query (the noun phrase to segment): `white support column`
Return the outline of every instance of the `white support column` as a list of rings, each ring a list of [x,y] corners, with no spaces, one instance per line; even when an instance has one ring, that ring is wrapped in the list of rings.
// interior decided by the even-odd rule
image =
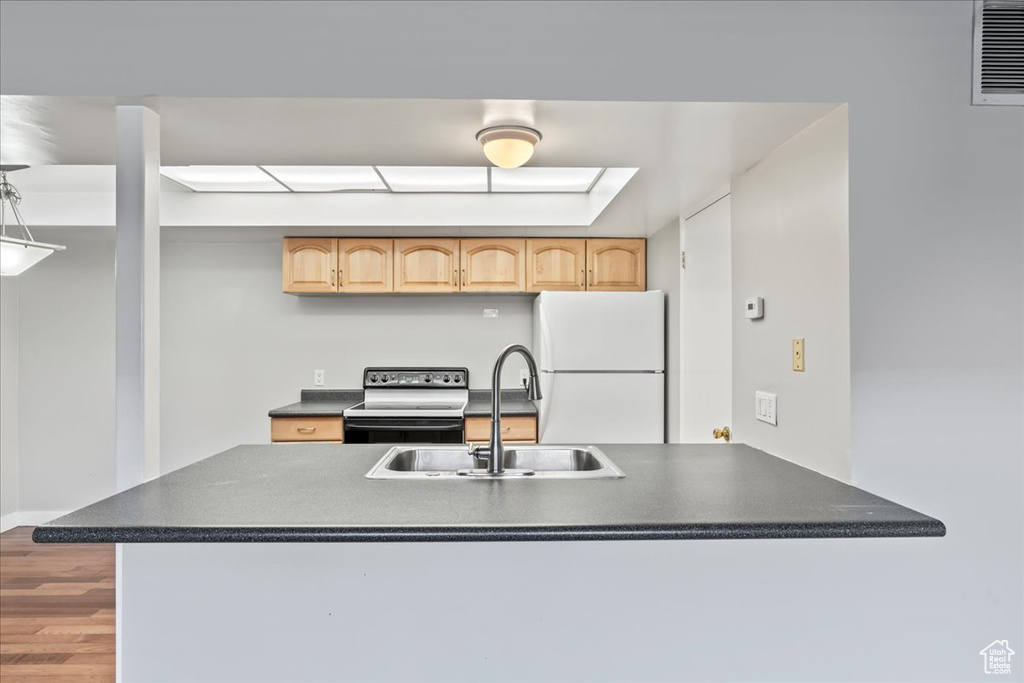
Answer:
[[[159,263],[160,235],[159,230],[160,136],[158,115],[147,107],[135,105],[117,106],[116,234],[115,247],[116,347],[116,467],[117,489],[121,491],[159,475]]]

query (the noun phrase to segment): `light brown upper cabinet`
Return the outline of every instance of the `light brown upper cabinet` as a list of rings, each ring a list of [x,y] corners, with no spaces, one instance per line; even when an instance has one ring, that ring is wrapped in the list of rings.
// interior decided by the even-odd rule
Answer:
[[[460,252],[458,239],[414,239],[394,239],[394,291],[405,293],[450,293],[459,291],[459,262]]]
[[[287,293],[328,293],[337,291],[336,282],[337,254],[337,240],[330,238],[285,238],[283,244],[283,291]]]
[[[646,239],[587,239],[587,291],[646,291]]]
[[[646,240],[618,238],[598,239],[570,238],[359,238],[285,238],[283,244],[283,290],[293,294],[435,293],[482,292],[535,293],[547,290],[564,291],[644,291],[646,287]]]
[[[338,243],[338,291],[342,293],[389,293],[393,291],[393,240],[389,238],[385,239],[365,238],[339,238]]]
[[[534,239],[527,239],[527,292],[537,292],[548,290],[571,291],[584,291],[585,284],[586,239]]]
[[[461,239],[461,292],[524,292],[526,275],[526,240],[513,238],[480,238],[476,239]]]

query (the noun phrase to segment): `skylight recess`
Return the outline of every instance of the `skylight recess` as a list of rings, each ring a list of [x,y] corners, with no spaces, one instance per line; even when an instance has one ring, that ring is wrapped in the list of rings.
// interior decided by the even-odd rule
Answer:
[[[523,167],[512,169],[482,166],[338,166],[169,166],[160,168],[162,176],[194,192],[282,192],[305,193],[363,192],[416,193],[589,193],[598,183],[607,169],[595,167]]]

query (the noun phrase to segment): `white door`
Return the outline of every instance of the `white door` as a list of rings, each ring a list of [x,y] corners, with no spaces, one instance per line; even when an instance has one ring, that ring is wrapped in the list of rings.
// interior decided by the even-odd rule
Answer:
[[[664,443],[664,373],[561,373],[541,372],[542,400],[540,404],[539,442],[554,444],[581,444]]]
[[[535,347],[542,370],[611,371],[655,371],[665,369],[665,302],[664,291],[627,293],[567,292],[542,292],[535,303]]]
[[[732,414],[731,231],[730,199],[728,195],[686,220],[683,227],[683,240],[686,262],[682,277],[682,302],[681,399],[680,440],[684,443],[705,443],[715,441],[711,433],[716,427],[731,426]]]

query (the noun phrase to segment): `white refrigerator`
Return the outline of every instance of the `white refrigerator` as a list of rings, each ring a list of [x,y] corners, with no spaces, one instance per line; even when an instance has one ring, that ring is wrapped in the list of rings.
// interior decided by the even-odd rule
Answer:
[[[533,351],[540,370],[542,397],[539,406],[539,442],[552,444],[663,443],[665,435],[664,418],[665,386],[665,300],[663,291],[642,292],[542,292],[535,301]]]

